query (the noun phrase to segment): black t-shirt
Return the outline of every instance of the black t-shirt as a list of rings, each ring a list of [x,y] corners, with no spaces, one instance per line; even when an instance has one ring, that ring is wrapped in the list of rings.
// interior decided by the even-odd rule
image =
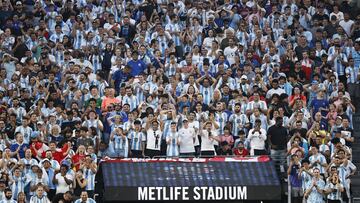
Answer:
[[[286,147],[288,139],[288,132],[286,128],[282,126],[279,127],[275,125],[274,125],[269,128],[267,133],[269,137],[272,144],[277,146],[275,147],[277,148],[271,148],[277,150],[282,150],[286,149]]]
[[[64,203],[71,203],[74,201],[66,201],[64,198],[64,193],[60,193],[56,194],[52,201],[52,203],[59,203],[61,201]]]

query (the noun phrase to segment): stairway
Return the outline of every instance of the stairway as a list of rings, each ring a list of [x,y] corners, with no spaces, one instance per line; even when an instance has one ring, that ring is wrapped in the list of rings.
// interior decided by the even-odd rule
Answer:
[[[351,184],[353,195],[353,202],[358,202],[360,203],[360,111],[358,108],[357,112],[358,113],[353,116],[354,135],[355,141],[352,146],[353,162],[356,166],[357,167],[357,171],[354,177],[351,178]]]

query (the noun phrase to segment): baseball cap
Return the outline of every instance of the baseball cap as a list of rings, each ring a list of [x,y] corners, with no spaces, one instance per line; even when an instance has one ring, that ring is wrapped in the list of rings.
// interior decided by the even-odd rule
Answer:
[[[16,4],[17,5],[22,5],[22,2],[21,1],[17,1]]]
[[[248,79],[246,75],[242,75],[241,78],[242,79],[248,80],[246,79]]]

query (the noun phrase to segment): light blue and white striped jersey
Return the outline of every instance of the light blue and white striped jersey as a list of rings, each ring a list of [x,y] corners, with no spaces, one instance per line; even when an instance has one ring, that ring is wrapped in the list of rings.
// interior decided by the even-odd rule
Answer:
[[[113,145],[115,150],[120,150],[118,149],[128,151],[128,139],[123,139],[123,137],[121,136],[116,135],[114,136]]]
[[[126,94],[123,98],[122,103],[122,105],[127,104],[131,105],[130,106],[130,111],[133,111],[134,110],[138,107],[139,103],[136,96],[135,95],[131,95],[130,97],[127,95]]]
[[[4,199],[0,201],[0,203],[17,203],[17,201],[12,199],[10,200],[9,200]],[[2,193],[3,193],[3,192],[2,191]]]
[[[179,156],[179,147],[178,142],[179,136],[178,132],[169,132],[167,138],[166,136],[166,141],[168,142],[170,141],[169,145],[168,143],[167,146],[167,155],[168,157]]]
[[[165,119],[167,120],[163,120],[164,125],[163,130],[163,134],[162,138],[164,141],[170,132],[170,130],[171,122],[174,120],[171,120]]]
[[[16,200],[17,200],[18,194],[20,192],[24,192],[25,184],[27,180],[27,178],[25,177],[14,177],[13,175],[13,181],[11,185],[10,186],[10,187],[12,191],[12,196],[13,194],[12,198]]]
[[[225,125],[228,120],[228,116],[227,113],[223,112],[216,112],[215,115],[215,120],[219,126],[218,130],[218,134],[220,135],[224,134],[224,129]]]
[[[91,190],[95,190],[95,179],[96,173],[92,173],[94,172],[89,168],[84,168],[83,170],[85,178],[87,181],[86,188],[84,188],[88,191]]]
[[[258,117],[255,117],[253,113],[250,117],[250,124],[251,122],[252,126],[255,126],[255,121],[258,119],[262,120],[261,121],[261,128],[266,130],[268,129],[267,118],[266,116],[262,114]]]
[[[53,178],[55,175],[55,170],[53,168],[49,168],[48,170],[45,169],[46,174],[47,172],[48,178],[48,185],[49,189],[56,189],[56,187],[54,183],[53,182]]]
[[[97,70],[101,70],[102,68],[102,64],[101,66],[102,60],[102,56],[100,55],[92,55],[90,58],[90,60],[93,66],[93,73],[96,73]]]
[[[307,203],[322,203],[324,202],[323,198],[323,194],[318,192],[316,188],[314,187],[312,187],[311,191],[307,200]],[[322,179],[318,179],[320,180],[317,180],[316,184],[317,184],[319,190],[323,190],[325,187],[325,183]],[[311,188],[311,185],[310,186]]]
[[[359,69],[360,67],[352,67],[348,66],[350,67],[346,67],[345,72],[348,77],[347,78],[347,84],[358,84],[359,82],[359,80],[357,78],[359,73]]]
[[[326,164],[327,162],[325,156],[320,153],[315,154],[317,155],[313,155],[309,157],[310,165],[311,163],[313,167],[318,168],[319,168],[320,172],[320,173],[324,173],[326,172],[325,167],[322,166],[318,163],[314,163],[318,161],[322,164]]]
[[[41,197],[40,197],[36,195],[32,196],[30,199],[30,203],[50,203],[50,200],[46,197],[48,196],[44,195]]]
[[[84,34],[85,31],[77,30],[76,29],[76,33],[74,39],[74,43],[73,45],[74,49],[81,49],[83,45],[84,47],[86,44],[86,42]]]
[[[65,64],[64,55],[64,51],[63,51],[58,50],[54,51],[55,60],[57,65],[61,66]]]
[[[170,23],[165,26],[165,31],[166,29],[169,33],[174,32],[180,32],[181,30],[181,26],[178,24],[176,24]],[[173,34],[172,37],[175,44],[175,46],[180,46],[181,44],[180,35],[177,35]]]
[[[266,110],[268,109],[267,106],[266,102],[261,100],[257,101],[253,101],[255,100],[251,101],[247,104],[247,110],[250,110],[251,112],[256,108],[258,108]]]
[[[134,88],[134,92],[136,96],[137,100],[139,103],[140,105],[140,103],[145,101],[145,98],[143,88],[141,88],[145,85],[137,84],[136,84]]]
[[[200,93],[202,94],[203,98],[203,102],[207,105],[209,105],[212,99],[214,92],[214,88],[212,86],[206,87],[205,87],[201,85],[200,86]]]
[[[356,51],[355,49],[356,48],[352,49],[351,53],[352,55],[353,60],[354,58],[354,66],[356,67],[360,67],[360,51]]]
[[[25,158],[22,158],[21,161],[22,162],[24,163],[26,167],[24,169],[24,173],[27,174],[31,171],[31,166],[34,165],[38,165],[38,161],[37,160],[32,158],[29,160]]]
[[[304,171],[302,171],[301,174],[302,183],[302,187],[303,191],[307,190],[305,189],[311,186],[312,182],[312,176],[306,172]]]
[[[340,53],[334,60],[333,69],[339,76],[341,76],[345,75],[345,67],[341,62],[341,58],[344,62],[348,62],[346,55],[344,53]],[[333,56],[329,56],[329,59],[333,58]]]
[[[91,198],[87,198],[86,202],[85,200],[84,202],[81,198],[77,200],[73,203],[96,203],[96,201]]]
[[[130,141],[131,150],[141,151],[142,149],[142,143],[146,141],[146,136],[141,132],[137,132],[133,131],[128,134],[128,139],[129,137]]]
[[[30,142],[30,137],[32,133],[33,129],[28,126],[26,127],[22,126],[18,126],[15,130],[15,133],[19,132],[23,135],[24,139],[24,143],[27,144],[31,143]]]
[[[335,189],[337,190],[330,193],[327,195],[327,199],[332,200],[342,200],[342,194],[340,190],[339,190],[337,185],[332,183],[331,181],[327,183],[325,187],[325,190],[334,189]],[[340,187],[343,187],[343,184],[339,183]]]
[[[229,120],[232,124],[232,135],[234,136],[238,136],[238,132],[243,129],[244,129],[245,125],[245,124],[249,123],[249,120],[245,114],[235,114],[235,113],[230,116]],[[241,129],[239,125],[241,125],[243,126]]]

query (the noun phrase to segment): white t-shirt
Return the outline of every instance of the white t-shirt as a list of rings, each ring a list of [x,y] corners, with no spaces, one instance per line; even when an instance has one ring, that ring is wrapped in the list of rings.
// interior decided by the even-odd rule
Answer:
[[[195,139],[194,146],[196,146],[200,145],[198,136],[199,132],[198,134],[199,131],[198,130],[200,126],[199,122],[195,120],[196,121],[190,122],[189,120],[189,127],[194,129],[195,131]]]
[[[159,129],[155,131],[151,128],[147,131],[147,142],[146,149],[155,150],[161,151],[160,150],[161,142],[162,138],[162,134],[164,134]]]
[[[55,177],[58,182],[58,184],[56,186],[56,194],[60,193],[64,193],[70,190],[70,185],[68,185],[65,181],[64,177],[61,176],[61,173],[59,173],[55,175]],[[66,174],[66,178],[70,180],[74,179],[73,178],[73,176],[69,174]]]
[[[201,151],[215,151],[214,145],[217,144],[217,141],[212,138],[211,137],[217,137],[217,132],[213,130],[211,130],[211,135],[213,135],[209,138],[209,134],[207,130],[202,130],[201,149]]]
[[[231,65],[235,63],[235,60],[236,52],[238,48],[235,46],[232,48],[229,46],[224,49],[224,54],[229,62],[230,66]]]
[[[179,133],[180,145],[180,153],[193,153],[195,152],[194,143],[195,136],[195,132],[194,128],[187,127],[189,128],[181,128],[178,133]]]

